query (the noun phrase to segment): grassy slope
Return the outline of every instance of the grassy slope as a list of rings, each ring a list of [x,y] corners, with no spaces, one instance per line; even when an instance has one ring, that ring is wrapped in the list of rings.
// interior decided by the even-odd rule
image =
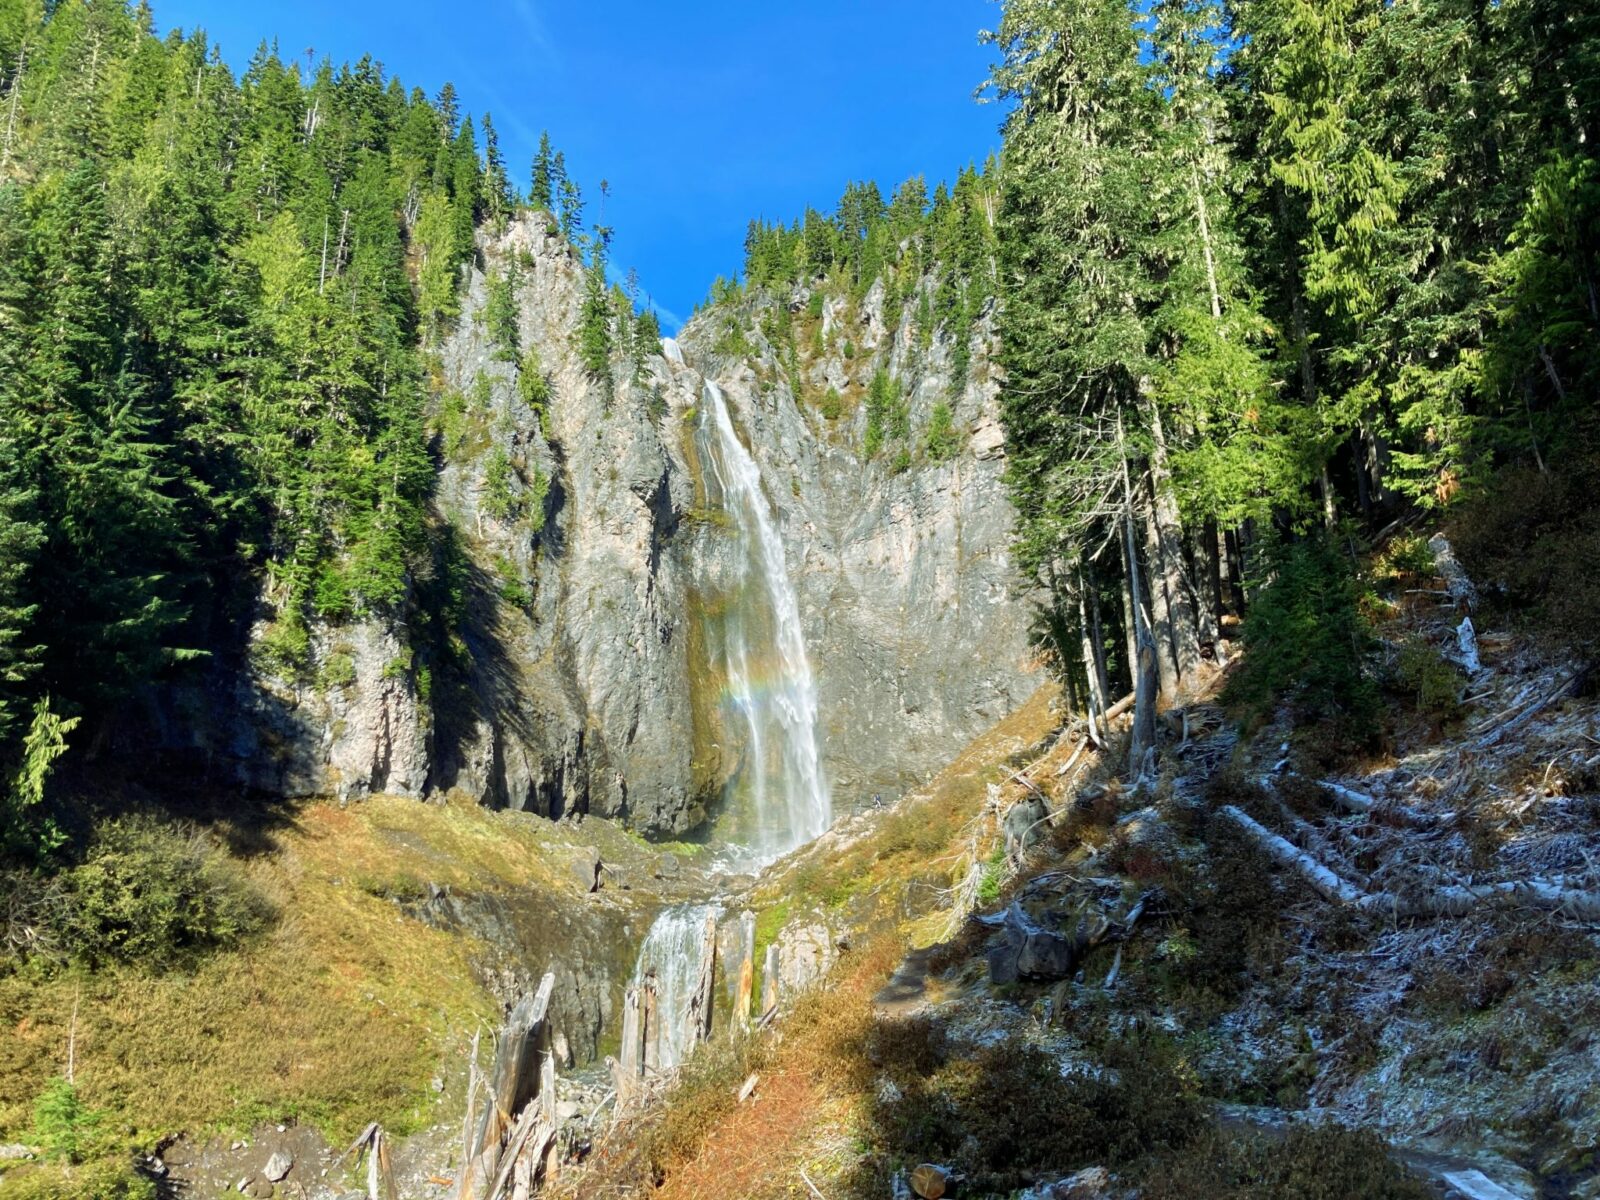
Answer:
[[[134,970],[0,977],[0,1141],[28,1141],[34,1100],[48,1078],[62,1071],[75,1027],[76,1080],[82,1097],[127,1144],[146,1144],[176,1130],[243,1129],[262,1119],[291,1117],[314,1122],[335,1140],[375,1119],[400,1134],[430,1123],[451,1096],[435,1097],[428,1084],[494,1006],[471,965],[476,946],[405,915],[393,899],[417,897],[428,882],[464,890],[577,889],[560,871],[571,833],[521,814],[380,798],[347,808],[314,803],[270,835],[270,849],[237,863],[275,902],[283,916],[271,931],[247,947],[214,956],[193,973],[152,976]]]

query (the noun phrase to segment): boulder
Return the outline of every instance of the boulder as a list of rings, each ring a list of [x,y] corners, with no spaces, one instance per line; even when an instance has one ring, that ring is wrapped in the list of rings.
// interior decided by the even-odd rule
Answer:
[[[1108,1171],[1101,1167],[1092,1167],[1080,1171],[1069,1177],[1050,1183],[1039,1184],[1020,1195],[1019,1200],[1110,1200],[1115,1194],[1112,1190],[1114,1180]]]
[[[262,1172],[265,1179],[273,1183],[280,1182],[288,1175],[294,1164],[293,1156],[285,1150],[280,1149],[271,1155]]]
[[[1034,795],[1012,806],[1004,818],[1003,827],[1007,857],[1014,864],[1020,863],[1030,848],[1043,837],[1050,812],[1044,798]]]
[[[592,847],[582,847],[578,850],[570,868],[570,876],[585,894],[597,892],[602,887],[603,864],[598,850]]]

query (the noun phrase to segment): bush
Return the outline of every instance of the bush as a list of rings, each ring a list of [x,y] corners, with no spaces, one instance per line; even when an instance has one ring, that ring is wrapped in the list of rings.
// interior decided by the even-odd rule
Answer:
[[[270,916],[269,908],[261,894],[239,874],[231,860],[197,831],[188,831],[144,816],[121,817],[99,828],[84,862],[62,875],[66,898],[58,940],[68,956],[90,967],[122,962],[158,972],[191,964],[197,956],[235,943],[263,928]]]
[[[73,1162],[80,1162],[92,1152],[102,1116],[83,1105],[72,1082],[58,1075],[49,1081],[34,1104],[34,1137],[48,1156]]]
[[[1224,693],[1227,702],[1244,705],[1256,717],[1264,716],[1278,701],[1288,700],[1298,723],[1326,723],[1338,739],[1365,745],[1373,743],[1379,730],[1380,699],[1367,662],[1375,640],[1360,607],[1361,590],[1352,562],[1331,534],[1319,533],[1303,540],[1270,547],[1265,555],[1266,579],[1250,609],[1243,628],[1246,658]]]
[[[1593,657],[1600,652],[1600,592],[1593,584],[1600,572],[1600,476],[1600,462],[1568,463],[1565,470],[1549,474],[1529,468],[1507,469],[1459,512],[1451,530],[1454,548],[1492,613],[1510,618],[1554,649]]]
[[[80,1166],[30,1164],[7,1170],[0,1185],[0,1200],[155,1200],[157,1192],[153,1182],[140,1176],[125,1162],[109,1160]]]
[[[1192,1135],[1201,1120],[1193,1078],[1165,1046],[1133,1038],[1108,1045],[1103,1072],[1064,1075],[1060,1061],[1039,1048],[1009,1039],[929,1070],[940,1056],[935,1046],[903,1063],[886,1063],[902,1092],[902,1098],[879,1097],[873,1123],[883,1139],[881,1149],[891,1160],[910,1165],[923,1161],[948,1162],[967,1175],[979,1193],[1018,1187],[1043,1172],[1062,1173],[1093,1163],[1123,1165],[1158,1147],[1182,1143]]]
[[[1206,1130],[1190,1146],[1168,1150],[1148,1172],[1139,1193],[1146,1200],[1184,1200],[1201,1195],[1215,1200],[1345,1200],[1348,1196],[1369,1200],[1423,1200],[1433,1194],[1389,1157],[1385,1144],[1374,1133],[1333,1126],[1292,1128],[1282,1142],[1225,1129]]]
[[[1435,648],[1420,638],[1408,639],[1400,648],[1394,674],[1395,681],[1399,688],[1411,697],[1420,713],[1436,724],[1444,724],[1459,719],[1464,711],[1462,701],[1463,675],[1455,666],[1445,660]]]
[[[960,439],[954,427],[952,409],[946,401],[939,401],[933,408],[926,437],[926,450],[929,458],[937,462],[947,461],[955,456],[960,448]]]
[[[65,719],[52,711],[49,696],[37,701],[28,733],[24,737],[20,762],[8,783],[0,784],[0,856],[40,860],[52,855],[64,842],[65,835],[53,819],[42,810],[48,780],[54,764],[67,750],[67,737],[79,724],[79,718]]]

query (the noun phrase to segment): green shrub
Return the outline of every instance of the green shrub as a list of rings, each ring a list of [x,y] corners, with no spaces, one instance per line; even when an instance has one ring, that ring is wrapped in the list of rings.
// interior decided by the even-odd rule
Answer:
[[[940,463],[952,458],[960,451],[960,438],[955,429],[951,407],[946,401],[939,401],[933,408],[926,437],[926,451],[930,459]]]
[[[530,347],[524,355],[520,367],[517,383],[519,396],[530,409],[542,415],[551,397],[551,386],[543,371],[542,362],[536,348]]]
[[[353,657],[348,652],[336,651],[328,656],[321,673],[321,681],[324,687],[341,689],[350,687],[356,682],[357,674]]]
[[[67,736],[79,725],[79,718],[64,719],[51,710],[49,697],[43,697],[36,704],[28,733],[24,736],[20,763],[0,794],[0,856],[13,856],[34,860],[46,858],[63,844],[65,836],[54,820],[42,808],[53,763],[67,751]]]
[[[262,666],[269,670],[282,671],[296,676],[306,664],[310,648],[309,630],[299,614],[291,610],[283,613],[267,626],[256,647],[256,652]]]
[[[518,503],[512,485],[514,471],[509,457],[503,447],[495,447],[485,468],[484,510],[493,518],[504,521],[513,517],[518,510]]]
[[[864,451],[868,458],[875,457],[888,440],[905,437],[909,424],[909,412],[902,395],[900,383],[891,376],[887,370],[879,369],[875,374],[869,388],[866,404],[867,420]]]
[[[903,1096],[878,1099],[871,1124],[881,1141],[879,1151],[903,1165],[927,1161],[949,1163],[967,1175],[978,1194],[1017,1188],[1044,1172],[1063,1173],[1093,1163],[1119,1167],[1158,1147],[1183,1143],[1201,1123],[1193,1076],[1166,1045],[1132,1038],[1108,1044],[1104,1071],[1063,1077],[1061,1061],[1037,1047],[1012,1038],[927,1069],[943,1055],[934,1047],[912,1053],[905,1062],[884,1062]]]
[[[94,1150],[102,1116],[83,1104],[73,1083],[60,1075],[48,1081],[35,1103],[33,1137],[48,1156],[73,1162],[80,1162]]]
[[[436,422],[443,452],[447,459],[454,458],[464,443],[468,432],[467,409],[467,399],[464,393],[454,388],[445,392],[439,400]]]
[[[1463,712],[1462,697],[1463,676],[1457,667],[1446,661],[1434,647],[1418,637],[1402,643],[1395,668],[1395,683],[1413,699],[1419,713],[1437,724],[1443,724],[1460,718]]]
[[[820,412],[827,421],[836,421],[842,415],[844,404],[842,397],[836,388],[829,385],[819,405]]]
[[[1505,469],[1457,513],[1451,529],[1453,545],[1465,568],[1477,584],[1487,610],[1526,629],[1555,651],[1591,656],[1600,655],[1600,590],[1593,585],[1600,569],[1600,461],[1569,461],[1563,470],[1548,473],[1530,468]]]
[[[977,902],[982,905],[992,904],[999,898],[1006,858],[1004,845],[998,846],[984,865],[976,895]]]
[[[59,940],[70,957],[91,967],[122,962],[158,972],[190,965],[198,955],[236,943],[261,929],[270,918],[269,906],[255,887],[242,877],[227,856],[199,833],[143,816],[123,816],[99,827],[84,861],[61,877],[67,898]]]
[[[1367,1200],[1424,1200],[1433,1193],[1394,1162],[1382,1140],[1374,1133],[1333,1126],[1296,1126],[1281,1140],[1220,1127],[1203,1130],[1189,1145],[1166,1148],[1141,1179],[1140,1195],[1145,1200],[1186,1200],[1201,1196],[1214,1200],[1344,1200],[1354,1196]]]
[[[29,1164],[7,1169],[0,1183],[0,1200],[156,1200],[157,1192],[153,1182],[138,1175],[128,1162],[108,1159],[78,1166],[63,1164]]]
[[[1327,723],[1338,738],[1363,745],[1372,743],[1379,731],[1380,698],[1368,664],[1374,638],[1361,608],[1361,590],[1352,562],[1331,534],[1319,533],[1303,540],[1270,546],[1264,557],[1264,582],[1247,615],[1243,631],[1247,654],[1224,694],[1228,702],[1245,706],[1256,717],[1264,716],[1279,701],[1289,701],[1299,724]]]

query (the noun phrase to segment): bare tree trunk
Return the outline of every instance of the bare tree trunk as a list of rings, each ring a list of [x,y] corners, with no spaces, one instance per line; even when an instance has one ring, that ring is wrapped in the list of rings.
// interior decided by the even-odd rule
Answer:
[[[526,1115],[540,1095],[545,1076],[543,1057],[548,1055],[550,1036],[548,1015],[555,975],[547,973],[535,994],[524,997],[509,1016],[497,1041],[496,1055],[489,1081],[486,1106],[466,1147],[456,1183],[456,1200],[482,1200],[494,1194],[489,1182],[500,1172],[507,1150],[514,1155],[519,1148],[512,1144],[519,1113]]]
[[[1122,603],[1126,648],[1125,652],[1130,692],[1137,678],[1138,649],[1139,641],[1135,611],[1136,603],[1133,592],[1134,569],[1126,563],[1127,550],[1124,544],[1121,551],[1125,560],[1120,597]],[[1119,537],[1119,543],[1124,541]]]
[[[1120,413],[1118,423],[1118,441],[1121,452],[1124,498],[1124,541],[1135,626],[1136,655],[1131,665],[1134,677],[1135,714],[1130,745],[1130,774],[1142,774],[1147,752],[1153,752],[1156,744],[1156,698],[1157,679],[1156,650],[1140,599],[1142,591],[1134,534],[1134,500]]]
[[[1205,259],[1213,320],[1221,321],[1223,314],[1209,223],[1208,213],[1197,165],[1191,164],[1191,174]]]
[[[1100,696],[1102,719],[1106,711],[1105,707],[1112,693],[1106,658],[1105,641],[1101,611],[1101,600],[1098,586],[1090,586],[1090,611],[1092,634],[1092,647],[1096,680]]]
[[[689,1009],[685,1017],[687,1026],[684,1043],[687,1053],[695,1044],[709,1039],[712,1027],[717,919],[713,911],[707,915],[702,941],[701,954],[695,989],[690,998]]]
[[[1081,646],[1089,695],[1087,709],[1087,724],[1090,738],[1098,742],[1102,740],[1099,733],[1099,726],[1105,707],[1105,693],[1098,663],[1092,642],[1084,597],[1083,577],[1080,572],[1078,604]]]
[[[1181,678],[1171,592],[1169,587],[1170,567],[1165,561],[1164,549],[1152,508],[1146,508],[1143,521],[1145,557],[1150,576],[1148,582],[1152,636],[1156,649],[1160,695],[1169,698],[1175,694]]]
[[[1200,661],[1201,631],[1195,596],[1183,558],[1184,535],[1174,491],[1163,424],[1159,408],[1152,398],[1146,397],[1152,440],[1150,479],[1153,496],[1153,523],[1159,542],[1163,589],[1166,593],[1173,651],[1179,680],[1192,676]]]

